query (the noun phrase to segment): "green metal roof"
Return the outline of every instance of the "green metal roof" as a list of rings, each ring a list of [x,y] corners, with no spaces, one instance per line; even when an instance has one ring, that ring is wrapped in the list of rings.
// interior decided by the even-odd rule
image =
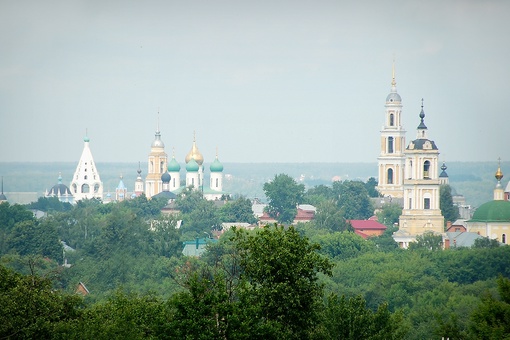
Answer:
[[[476,210],[472,219],[468,222],[510,222],[510,201],[499,200],[495,200],[483,204],[478,208]]]

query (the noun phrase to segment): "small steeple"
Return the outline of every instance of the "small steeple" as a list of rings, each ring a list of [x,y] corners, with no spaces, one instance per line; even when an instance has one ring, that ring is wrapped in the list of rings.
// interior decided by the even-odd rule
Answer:
[[[1,180],[1,186],[0,199],[0,203],[2,202],[6,202],[7,200],[6,196],[4,194],[4,188],[3,183],[4,185],[3,177],[2,175]]]
[[[396,93],[396,88],[395,71],[395,58],[393,59],[392,70],[392,83],[391,81],[392,88],[392,92],[394,89]]]
[[[496,177],[497,182],[496,186],[494,190],[494,200],[504,200],[504,190],[501,184],[501,179],[503,178],[503,174],[501,170],[500,164],[501,158],[498,158],[498,168],[495,174],[495,179]]]
[[[423,103],[424,101],[422,97],[421,104],[421,111],[419,115],[421,121],[418,127],[417,126],[418,134],[418,139],[422,138],[426,138],[426,130],[428,129],[424,122],[425,115],[424,110],[424,105]]]

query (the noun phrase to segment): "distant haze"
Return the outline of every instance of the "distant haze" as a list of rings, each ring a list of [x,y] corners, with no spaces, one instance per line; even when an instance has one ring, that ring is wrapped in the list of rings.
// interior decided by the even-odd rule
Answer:
[[[0,161],[77,162],[81,154],[86,128],[96,162],[146,162],[158,121],[168,155],[174,150],[180,164],[191,147],[194,130],[199,150],[209,162],[218,151],[220,161],[227,162],[375,162],[380,150],[380,130],[383,124],[385,99],[390,90],[392,64],[395,57],[397,89],[403,100],[403,124],[407,131],[407,141],[414,139],[422,97],[430,136],[440,148],[442,161],[494,161],[499,157],[509,161],[508,135],[510,104],[510,1],[434,1],[189,1],[1,1],[0,9]]]

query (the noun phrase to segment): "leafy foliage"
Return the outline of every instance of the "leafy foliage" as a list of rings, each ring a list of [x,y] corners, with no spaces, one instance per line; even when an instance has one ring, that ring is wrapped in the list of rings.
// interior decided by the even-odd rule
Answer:
[[[441,212],[444,217],[445,223],[449,221],[452,222],[456,221],[460,216],[459,212],[458,207],[453,204],[453,200],[451,192],[452,190],[449,185],[440,185],[440,206]]]
[[[398,224],[400,215],[402,215],[402,208],[399,204],[395,203],[385,203],[377,214],[378,220],[379,222],[384,224],[388,227],[392,227],[396,224]]]
[[[247,198],[240,197],[233,201],[228,202],[220,208],[219,217],[222,222],[242,222],[254,224],[257,220],[253,213],[251,201]]]
[[[259,322],[269,322],[277,325],[280,333],[284,338],[307,338],[310,332],[319,321],[318,309],[320,305],[322,294],[322,286],[318,280],[317,273],[331,274],[332,265],[329,260],[316,252],[319,248],[317,244],[312,244],[305,238],[301,237],[293,227],[285,228],[278,226],[268,226],[252,234],[247,233],[242,230],[236,230],[234,241],[240,250],[240,265],[243,269],[241,276],[243,284],[240,289],[241,301],[246,305],[255,307],[251,314],[253,318]]]
[[[425,249],[423,250],[441,250],[443,245],[442,235],[438,235],[434,234],[435,233],[431,231],[427,231],[422,234],[416,237],[416,242],[411,242],[409,246],[409,250]]]
[[[333,182],[333,190],[338,196],[338,206],[343,209],[345,219],[367,219],[373,215],[374,211],[372,204],[369,198],[367,190],[364,183],[360,181],[346,181],[342,182]]]
[[[72,208],[72,204],[65,202],[61,202],[58,197],[39,197],[37,202],[33,202],[27,205],[27,208],[32,209],[40,210],[46,212],[59,212],[70,211]]]
[[[302,202],[304,193],[304,185],[296,183],[296,181],[291,177],[285,174],[275,175],[273,180],[265,183],[263,188],[266,196],[269,200],[267,210],[270,216],[276,219],[280,223],[291,223],[296,215],[297,212],[296,205]]]

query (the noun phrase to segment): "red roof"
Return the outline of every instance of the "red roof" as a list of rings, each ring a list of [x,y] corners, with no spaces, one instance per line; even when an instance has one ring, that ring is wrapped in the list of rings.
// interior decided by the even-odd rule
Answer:
[[[348,221],[352,226],[355,230],[386,230],[387,228],[386,226],[382,224],[375,220],[348,220]]]

